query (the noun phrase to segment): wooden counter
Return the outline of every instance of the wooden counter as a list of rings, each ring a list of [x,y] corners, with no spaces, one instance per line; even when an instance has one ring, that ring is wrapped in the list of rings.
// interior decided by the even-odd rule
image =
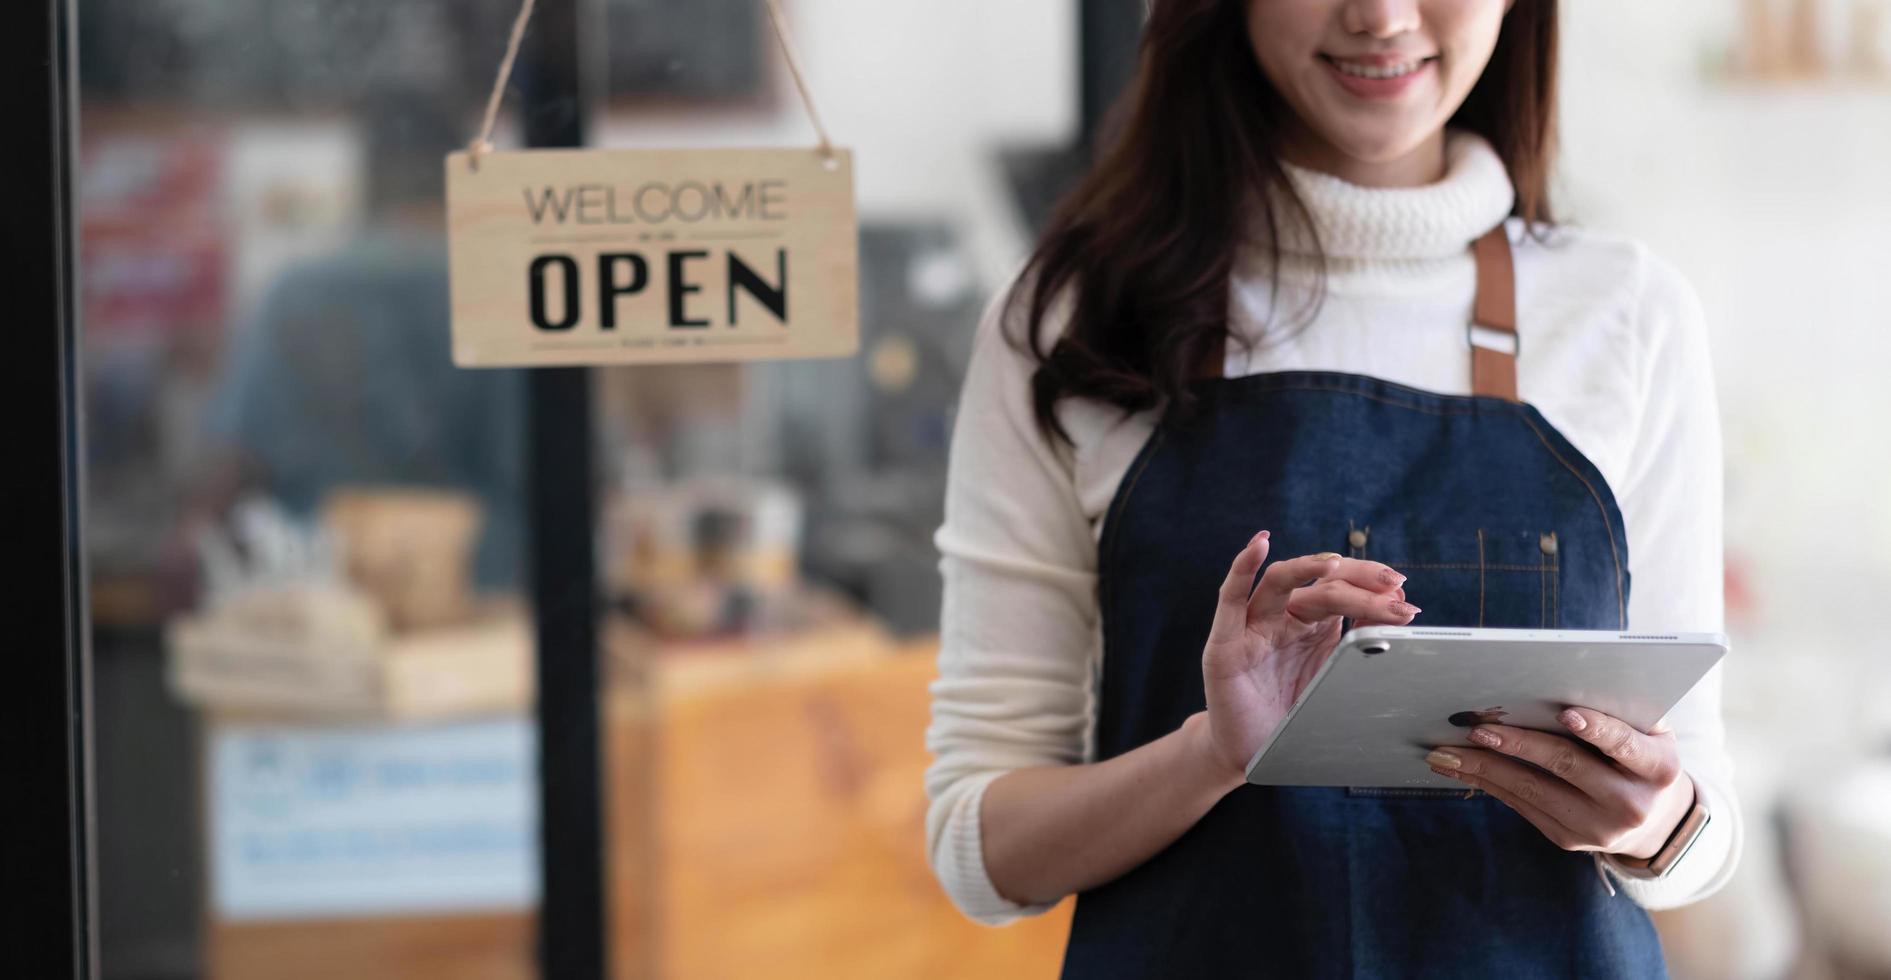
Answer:
[[[610,630],[606,726],[608,869],[614,972],[617,977],[1051,977],[1057,972],[1068,927],[1069,903],[1044,917],[997,930],[964,920],[942,893],[924,859],[923,733],[928,719],[927,685],[935,674],[932,642],[896,644],[865,623],[849,622],[787,638],[711,644],[664,644],[621,627]],[[228,980],[316,977],[495,980],[531,977],[531,916],[506,915],[218,925],[209,928],[212,976]]]

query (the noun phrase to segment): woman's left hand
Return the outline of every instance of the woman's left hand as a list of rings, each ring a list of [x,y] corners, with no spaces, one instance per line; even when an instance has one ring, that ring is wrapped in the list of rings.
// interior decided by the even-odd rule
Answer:
[[[1574,851],[1596,851],[1643,859],[1654,856],[1692,805],[1695,788],[1680,765],[1673,732],[1659,724],[1645,733],[1618,719],[1587,708],[1567,708],[1558,718],[1574,737],[1494,724],[1479,724],[1468,736],[1478,747],[1442,746],[1426,757],[1433,771],[1486,791],[1516,811],[1562,849]]]

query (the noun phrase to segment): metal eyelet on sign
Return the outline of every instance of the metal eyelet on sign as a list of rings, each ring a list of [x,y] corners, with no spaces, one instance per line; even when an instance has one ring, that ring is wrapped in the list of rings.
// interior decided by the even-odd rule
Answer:
[[[1553,532],[1545,533],[1540,536],[1539,545],[1543,554],[1548,555],[1555,555],[1558,551],[1558,542],[1556,534]]]

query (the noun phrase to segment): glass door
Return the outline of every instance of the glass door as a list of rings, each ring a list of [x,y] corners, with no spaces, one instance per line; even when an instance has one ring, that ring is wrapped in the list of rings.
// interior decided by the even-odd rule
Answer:
[[[72,165],[82,321],[86,550],[91,582],[101,975],[120,978],[531,977],[539,972],[546,838],[567,836],[543,817],[538,663],[590,657],[583,644],[541,648],[529,556],[547,550],[530,519],[531,380],[518,371],[457,371],[449,359],[441,158],[467,143],[515,8],[511,2],[335,0],[77,0],[78,136]],[[564,588],[581,601],[592,592],[582,570]]]
[[[1083,11],[1111,7],[1104,65],[1126,65],[1140,5],[971,3],[939,9],[784,0],[785,20],[836,139],[860,153],[862,356],[838,361],[593,370],[458,370],[450,363],[441,161],[473,138],[517,0],[70,0],[76,130],[71,159],[76,375],[84,474],[68,487],[82,503],[94,707],[96,891],[99,976],[129,979],[1050,975],[1060,961],[1069,908],[999,933],[963,919],[932,879],[924,851],[924,738],[940,611],[936,551],[952,412],[981,307],[1014,268],[1108,94],[1099,74],[1072,85]],[[813,145],[761,0],[538,0],[499,120],[498,146]]]

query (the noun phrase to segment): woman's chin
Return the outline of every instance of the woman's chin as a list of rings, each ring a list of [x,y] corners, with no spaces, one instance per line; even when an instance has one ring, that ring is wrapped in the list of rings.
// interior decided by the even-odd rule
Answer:
[[[1334,126],[1323,133],[1330,148],[1346,160],[1373,167],[1390,166],[1405,160],[1421,150],[1439,131],[1437,127],[1428,125],[1401,125],[1390,128],[1379,122],[1372,125]]]

